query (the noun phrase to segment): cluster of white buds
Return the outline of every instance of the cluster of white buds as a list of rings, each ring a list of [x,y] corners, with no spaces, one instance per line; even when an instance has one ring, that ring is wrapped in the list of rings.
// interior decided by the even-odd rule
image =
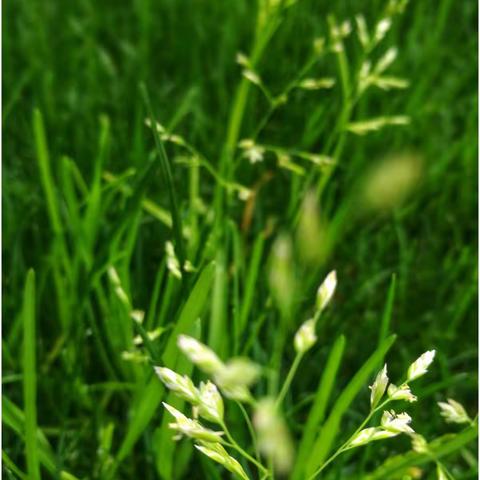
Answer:
[[[262,162],[264,158],[265,152],[265,148],[257,144],[251,139],[244,139],[239,142],[238,146],[243,152],[243,157],[247,158],[251,164]]]
[[[229,471],[237,475],[244,480],[250,480],[238,461],[229,455],[223,446],[219,443],[213,443],[203,442],[199,445],[195,444],[195,448],[208,457],[221,465]]]
[[[394,437],[402,433],[413,434],[413,430],[409,425],[411,422],[411,417],[405,412],[397,414],[394,410],[384,411],[381,421],[381,427],[372,427],[364,429],[357,433],[348,444],[348,448],[354,448],[364,445],[373,441],[385,439]]]
[[[352,30],[351,24],[349,20],[345,20],[339,25],[332,19],[330,26],[330,32],[331,48],[334,52],[338,53],[343,51],[343,39],[349,36]]]
[[[404,400],[411,403],[416,401],[417,397],[412,394],[410,387],[407,382],[410,382],[418,378],[427,373],[429,365],[432,363],[435,356],[435,349],[424,353],[414,362],[409,367],[407,375],[407,381],[398,386],[392,383],[389,384],[389,379],[387,373],[387,365],[385,364],[383,368],[377,375],[373,384],[369,387],[371,390],[370,402],[372,410],[377,406],[387,390],[388,400],[394,401],[399,400]]]
[[[295,351],[300,354],[304,354],[306,352],[316,343],[317,338],[315,331],[317,320],[319,315],[327,306],[333,296],[337,282],[336,271],[331,271],[317,290],[316,305],[317,313],[315,317],[307,320],[302,324],[296,333],[294,339],[294,343]]]
[[[459,424],[470,423],[471,420],[464,407],[458,402],[452,399],[448,399],[447,402],[438,402],[441,411],[440,413],[447,423],[454,423]]]
[[[165,250],[167,258],[167,267],[170,272],[174,276],[179,279],[183,276],[180,267],[180,263],[176,255],[173,243],[170,241],[165,242]],[[189,260],[186,260],[184,264],[184,271],[189,272],[194,271],[194,267]]]
[[[220,441],[223,434],[223,432],[215,431],[206,428],[197,421],[189,418],[169,404],[163,402],[164,406],[171,415],[175,418],[175,422],[169,424],[170,428],[177,431],[178,435],[174,438],[177,440],[184,436],[200,441],[211,442],[215,443]]]

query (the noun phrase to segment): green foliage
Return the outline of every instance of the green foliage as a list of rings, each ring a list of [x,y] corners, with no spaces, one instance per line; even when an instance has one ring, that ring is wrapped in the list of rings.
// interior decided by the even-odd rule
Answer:
[[[247,357],[263,368],[249,370],[256,383],[247,385],[252,398],[276,398],[279,415],[267,416],[270,425],[287,434],[295,456],[292,477],[299,480],[324,466],[368,415],[368,388],[389,350],[389,372],[403,372],[422,351],[437,350],[428,385],[421,380],[415,386],[419,406],[410,405],[414,429],[425,437],[426,451],[412,451],[406,438],[370,443],[365,448],[345,449],[321,471],[322,478],[401,478],[421,471],[427,479],[438,471],[459,478],[472,478],[478,470],[473,447],[477,401],[476,244],[477,161],[476,56],[476,2],[421,1],[401,2],[320,2],[316,0],[200,2],[162,0],[55,2],[22,0],[5,2],[3,105],[3,469],[8,478],[136,478],[224,478],[228,474],[258,478],[258,453],[268,442],[249,418],[258,407],[226,401],[225,424],[234,446],[174,444],[161,401],[190,416],[186,403],[165,390],[152,368],[161,365],[191,377],[196,386],[206,379],[177,348],[178,335],[189,335],[214,348],[228,372],[248,371]],[[336,296],[321,316],[314,308],[319,281],[334,268],[340,280]],[[444,424],[461,406],[468,426]],[[226,372],[213,380],[228,387]],[[272,404],[258,402],[265,417]],[[381,425],[375,413],[368,428]]]

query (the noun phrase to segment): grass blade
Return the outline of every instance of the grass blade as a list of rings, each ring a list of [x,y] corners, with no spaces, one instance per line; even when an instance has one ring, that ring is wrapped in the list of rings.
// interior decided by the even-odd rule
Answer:
[[[36,333],[35,310],[35,276],[34,271],[30,269],[28,272],[24,291],[23,318],[24,339],[23,344],[23,382],[24,398],[25,420],[25,436],[27,467],[28,476],[33,480],[40,480],[40,471],[36,437],[37,425],[36,388],[37,383],[36,362]]]
[[[324,418],[329,399],[334,385],[338,370],[340,366],[345,346],[345,337],[342,335],[337,339],[330,352],[323,375],[320,381],[314,401],[309,413],[300,445],[298,451],[295,467],[292,478],[296,479],[300,479],[306,460],[315,440],[315,435]]]
[[[319,466],[324,462],[332,447],[332,445],[339,430],[341,421],[345,413],[356,396],[368,381],[373,371],[389,349],[393,344],[396,337],[392,335],[384,341],[368,359],[358,371],[339,396],[330,414],[322,428],[320,433],[317,438],[311,452],[306,468],[306,478],[310,477]]]

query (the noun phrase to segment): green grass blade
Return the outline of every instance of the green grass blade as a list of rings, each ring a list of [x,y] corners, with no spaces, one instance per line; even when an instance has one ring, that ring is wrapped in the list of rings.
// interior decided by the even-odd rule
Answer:
[[[189,331],[204,309],[210,296],[210,290],[213,282],[214,264],[206,266],[200,275],[192,291],[182,309],[162,356],[163,364],[171,368],[175,367],[178,354],[178,349],[176,345],[178,335]],[[111,474],[113,476],[118,465],[131,451],[133,447],[157,410],[164,393],[164,387],[156,376],[152,376],[144,389],[139,389],[126,435],[117,454],[114,468]]]
[[[382,318],[379,336],[378,347],[382,344],[387,337],[389,332],[393,310],[393,306],[395,298],[396,286],[396,276],[397,275],[393,274],[391,280],[383,315]]]
[[[329,400],[333,389],[342,358],[345,347],[345,338],[342,334],[335,342],[331,350],[322,376],[304,429],[302,438],[299,446],[294,470],[292,478],[297,479],[301,479],[306,460],[315,440],[315,436],[324,419]]]
[[[394,342],[396,337],[392,335],[384,341],[368,359],[358,371],[342,392],[335,403],[332,410],[320,432],[311,451],[306,468],[306,478],[310,477],[318,467],[322,465],[331,450],[333,443],[340,428],[341,421],[348,408],[359,392],[368,382],[372,373]]]
[[[60,211],[51,171],[50,161],[43,119],[41,112],[36,108],[33,113],[33,127],[38,164],[40,172],[40,177],[46,198],[47,204],[47,208],[52,227],[55,234],[61,234],[62,230],[62,225],[60,215]]]
[[[23,378],[25,421],[25,436],[27,467],[28,476],[33,480],[40,480],[40,470],[36,437],[37,427],[37,415],[36,398],[37,384],[36,361],[36,343],[37,339],[36,334],[35,305],[35,275],[33,270],[29,270],[27,276],[24,292],[23,315],[23,330],[24,334],[23,349]]]
[[[24,440],[25,439],[26,423],[24,412],[6,397],[2,395],[2,422],[11,429]],[[49,473],[53,474],[57,471],[56,460],[50,445],[47,439],[41,430],[38,427],[36,433],[36,438],[39,460]]]
[[[186,259],[182,233],[182,224],[177,201],[170,164],[162,141],[156,126],[157,123],[153,108],[145,85],[143,83],[140,88],[144,101],[146,105],[152,128],[155,144],[157,154],[159,158],[163,176],[168,189],[173,226],[175,241],[176,252],[180,262],[180,268],[184,274],[184,264]]]
[[[28,479],[27,475],[20,470],[7,454],[3,449],[2,452],[2,460],[3,468],[7,470],[9,470],[13,473],[21,480],[26,480]]]
[[[445,456],[450,455],[462,449],[477,438],[478,433],[476,424],[457,434],[449,434],[439,438],[429,443],[429,453],[421,454],[412,451],[402,455],[398,455],[390,458],[373,472],[365,477],[365,480],[381,480],[391,478],[401,478],[409,468],[417,466],[417,467],[433,461],[433,459],[440,459]]]

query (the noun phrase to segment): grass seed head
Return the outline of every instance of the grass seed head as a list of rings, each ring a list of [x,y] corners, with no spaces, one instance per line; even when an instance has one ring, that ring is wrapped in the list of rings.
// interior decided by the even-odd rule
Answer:
[[[426,352],[419,357],[416,361],[411,364],[408,370],[407,376],[409,381],[414,380],[424,375],[428,372],[428,368],[433,361],[435,356],[436,350],[432,350]]]

